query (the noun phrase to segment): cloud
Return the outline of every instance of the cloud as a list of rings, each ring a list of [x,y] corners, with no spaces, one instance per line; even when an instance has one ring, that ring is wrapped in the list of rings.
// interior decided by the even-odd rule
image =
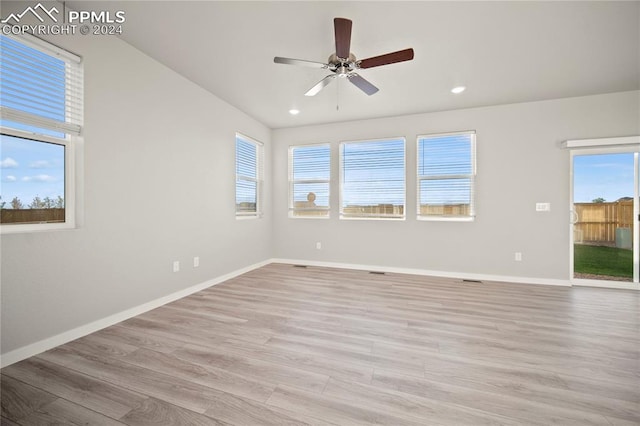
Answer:
[[[41,183],[52,182],[56,181],[56,178],[52,176],[44,174],[39,174],[41,175],[31,176],[26,176],[22,178],[23,183],[24,182],[39,182]]]
[[[622,170],[623,169],[632,169],[634,164],[630,163],[630,164],[618,162],[618,163],[613,162],[615,163],[602,163],[592,164],[591,167],[598,168],[614,168]]]
[[[39,161],[35,161],[29,164],[29,168],[35,169],[39,169],[48,168],[52,166],[52,165],[49,161],[45,160],[37,160]]]
[[[18,167],[18,163],[14,159],[10,157],[6,157],[4,160],[0,161],[0,168],[4,169],[11,168],[16,168]]]
[[[13,182],[17,181],[17,178],[15,176],[11,175],[7,175],[4,179],[5,182]]]

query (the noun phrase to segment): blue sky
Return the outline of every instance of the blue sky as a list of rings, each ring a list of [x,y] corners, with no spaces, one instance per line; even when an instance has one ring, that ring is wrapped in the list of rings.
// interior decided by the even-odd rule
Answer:
[[[420,205],[442,205],[465,204],[471,203],[471,194],[473,183],[471,178],[462,176],[469,176],[473,174],[473,136],[467,133],[435,136],[421,137],[418,142],[418,175],[425,178],[429,177],[437,179],[425,179],[420,181]],[[459,175],[457,178],[445,178],[445,176]]]
[[[616,154],[588,155],[574,157],[574,202],[590,202],[594,199],[601,197],[608,201],[615,201],[622,197],[634,197],[634,153],[629,153]]]
[[[295,183],[293,187],[293,195],[294,203],[307,202],[307,197],[310,192],[314,193],[316,197],[314,202],[316,206],[325,207],[329,207],[329,201],[330,157],[330,147],[328,143],[324,145],[315,145],[296,147],[292,151],[293,169],[293,180],[325,180],[328,182],[304,183]]]
[[[0,36],[3,51],[0,66],[1,79],[0,86],[3,95],[0,99],[0,104],[5,107],[61,122],[65,121],[65,96],[66,90],[65,63],[61,60],[24,45],[4,36]],[[35,197],[56,199],[65,196],[64,179],[65,146],[1,135],[0,140],[0,194],[7,208],[14,197],[18,197],[26,208]],[[64,134],[51,130],[37,128],[32,125],[0,120],[1,126],[62,138]],[[29,69],[30,73],[25,73],[23,69]]]
[[[36,195],[42,198],[49,197],[54,199],[61,195],[64,199],[64,146],[47,143],[23,140],[9,136],[0,135],[0,193],[3,201],[9,203],[16,195],[26,207]]]
[[[367,205],[386,204],[403,205],[405,198],[405,154],[404,139],[388,139],[390,140],[379,141],[346,143],[342,144],[343,167],[342,196],[343,206],[356,205]]]

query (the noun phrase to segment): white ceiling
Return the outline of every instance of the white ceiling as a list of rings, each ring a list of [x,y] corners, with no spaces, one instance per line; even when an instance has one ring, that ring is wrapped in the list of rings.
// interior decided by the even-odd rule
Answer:
[[[122,39],[268,126],[275,128],[558,98],[640,89],[640,2],[327,2],[245,2],[185,1],[97,2],[69,1],[71,7],[87,10],[123,10],[127,13]],[[415,50],[415,60],[359,71],[381,91],[369,97],[348,82],[333,83],[315,97],[304,97],[304,93],[329,71],[273,63],[274,55],[323,62],[334,52],[333,17],[344,17],[353,20],[351,51],[360,59],[411,47]],[[464,94],[452,95],[449,89],[458,85],[468,86]],[[302,111],[297,117],[287,113],[292,107]]]

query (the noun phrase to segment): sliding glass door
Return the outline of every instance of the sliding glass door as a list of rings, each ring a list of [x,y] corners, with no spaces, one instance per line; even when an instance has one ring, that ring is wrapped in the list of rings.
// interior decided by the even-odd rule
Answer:
[[[628,288],[638,288],[639,241],[638,236],[638,190],[640,179],[638,167],[638,147],[623,149],[619,148],[574,150],[571,155],[572,165],[572,276],[575,284],[599,285]]]

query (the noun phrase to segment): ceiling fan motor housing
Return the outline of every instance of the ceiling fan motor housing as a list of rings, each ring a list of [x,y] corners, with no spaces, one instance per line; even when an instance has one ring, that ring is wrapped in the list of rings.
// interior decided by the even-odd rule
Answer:
[[[356,57],[351,52],[348,58],[338,58],[334,52],[328,59],[329,69],[340,76],[346,76],[357,68]]]

